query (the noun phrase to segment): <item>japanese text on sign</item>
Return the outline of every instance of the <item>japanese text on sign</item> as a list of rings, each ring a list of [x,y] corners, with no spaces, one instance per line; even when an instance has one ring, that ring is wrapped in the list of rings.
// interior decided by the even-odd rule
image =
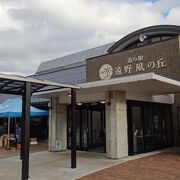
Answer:
[[[131,74],[132,70],[134,69],[135,72],[139,72],[144,71],[148,69],[149,69],[153,70],[151,69],[157,68],[157,69],[166,67],[166,64],[164,58],[161,58],[155,61],[150,61],[146,63],[144,63],[144,59],[143,55],[139,55],[141,56],[133,57],[128,58],[127,63],[126,65],[119,66],[114,68],[114,71],[115,75]]]
[[[132,57],[128,57],[127,62],[125,65],[121,65],[119,66],[113,67],[109,64],[105,64],[102,66],[101,67],[99,71],[99,75],[101,79],[110,79],[113,75],[118,76],[129,75],[133,72],[137,72],[136,73],[140,72],[144,72],[149,69],[151,69],[150,70],[163,68],[167,66],[165,61],[163,57],[153,61],[144,62],[144,56],[142,55],[137,55],[139,56]]]

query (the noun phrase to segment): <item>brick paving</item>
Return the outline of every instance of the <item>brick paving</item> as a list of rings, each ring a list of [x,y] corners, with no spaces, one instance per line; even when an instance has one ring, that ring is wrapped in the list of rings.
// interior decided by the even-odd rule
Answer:
[[[180,154],[173,153],[169,153],[165,152],[167,153],[162,153],[142,158],[126,162],[122,164],[111,167],[91,174],[83,177],[78,180],[132,180],[180,180]]]
[[[4,149],[0,149],[0,159],[9,158],[9,157],[18,156],[20,154],[20,150],[18,150],[13,147],[11,147],[11,150],[6,150],[3,148]],[[42,143],[35,145],[31,145],[30,148],[30,153],[45,151],[49,150],[48,149],[48,144],[46,143]]]

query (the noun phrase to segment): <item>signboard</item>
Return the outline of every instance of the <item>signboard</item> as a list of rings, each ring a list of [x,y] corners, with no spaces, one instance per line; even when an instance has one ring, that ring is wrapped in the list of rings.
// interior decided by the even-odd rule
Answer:
[[[163,76],[171,78],[180,80],[180,73],[179,75],[180,67],[179,44],[179,38],[168,40],[133,49],[115,53],[89,59],[88,59],[86,63],[87,75],[87,81],[89,82],[91,81],[104,80],[126,76],[139,74],[151,72],[154,72]]]

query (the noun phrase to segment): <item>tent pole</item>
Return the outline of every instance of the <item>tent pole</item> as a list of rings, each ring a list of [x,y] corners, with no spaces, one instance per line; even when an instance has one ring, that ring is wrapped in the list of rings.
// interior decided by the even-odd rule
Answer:
[[[6,150],[10,150],[10,117],[8,117],[8,138]]]

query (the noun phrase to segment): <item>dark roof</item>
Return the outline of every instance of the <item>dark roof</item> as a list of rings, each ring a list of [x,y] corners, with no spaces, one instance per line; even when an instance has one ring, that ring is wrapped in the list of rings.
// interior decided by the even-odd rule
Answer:
[[[40,75],[36,75],[34,78],[40,79],[42,80],[46,80],[58,82],[72,84],[74,85],[77,84],[85,83],[86,81],[86,69],[85,65],[83,65],[81,66],[75,67],[54,72]]]
[[[48,98],[42,98],[34,96],[32,96],[31,99],[31,104],[46,104],[50,101],[49,100]],[[4,94],[0,94],[0,104],[4,102],[5,100],[10,99],[21,98],[21,96],[16,95]]]
[[[162,35],[171,36],[175,36],[180,35],[180,26],[172,25],[155,25],[157,26],[152,26],[141,29],[133,32],[124,37],[115,43],[108,49],[108,53],[111,53],[123,50],[125,48],[129,45],[138,40],[139,40],[139,38],[140,34],[144,34],[148,36],[155,36]]]
[[[75,67],[54,72],[40,75],[34,75],[33,78],[41,79],[44,80],[48,80],[58,82],[72,84],[78,84],[85,83],[86,81],[86,66],[84,65],[76,67]],[[50,101],[48,100],[50,99],[46,98],[32,97],[31,99],[31,103],[34,104],[46,104]]]
[[[93,48],[76,53],[61,57],[59,57],[59,58],[44,62],[42,62],[36,72],[36,74],[44,74],[56,71],[59,71],[65,68],[70,68],[78,66],[83,65],[85,64],[85,60],[89,58],[98,56],[102,55],[107,54],[107,50],[115,43],[110,43],[105,45]]]

